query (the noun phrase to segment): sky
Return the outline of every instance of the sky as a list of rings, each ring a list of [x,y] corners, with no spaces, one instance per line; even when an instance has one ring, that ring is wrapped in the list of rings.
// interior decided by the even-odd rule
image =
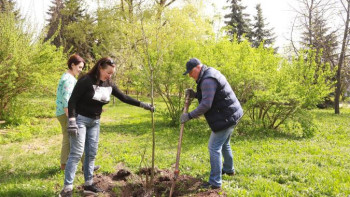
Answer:
[[[269,23],[268,28],[273,28],[276,38],[275,46],[282,47],[289,44],[290,33],[292,24],[296,15],[296,13],[292,7],[296,7],[296,1],[284,0],[241,0],[242,4],[247,7],[245,11],[247,13],[252,17],[256,15],[256,11],[255,6],[259,3],[261,4],[262,12],[266,22]],[[31,21],[32,25],[40,32],[45,24],[48,17],[46,13],[48,9],[51,4],[51,0],[15,0],[19,9],[21,13],[27,20]],[[227,4],[225,0],[206,0],[207,13],[212,14],[216,13],[222,16],[221,24],[220,22],[219,25],[223,25],[223,17],[226,12],[222,8]]]

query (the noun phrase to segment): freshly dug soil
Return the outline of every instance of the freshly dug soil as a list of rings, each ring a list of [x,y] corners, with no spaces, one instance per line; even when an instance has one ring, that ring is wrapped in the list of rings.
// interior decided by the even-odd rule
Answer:
[[[147,188],[150,184],[151,170],[150,168],[144,168],[140,169],[135,174],[130,171],[121,165],[117,165],[116,173],[110,174],[98,174],[94,175],[94,181],[99,187],[105,191],[103,194],[99,194],[98,196],[111,197],[150,197],[154,196],[159,197],[163,196],[168,197],[169,195],[173,177],[173,171],[167,170],[169,169],[161,170],[155,169],[154,182],[154,186]],[[201,189],[200,186],[203,182],[199,179],[186,175],[182,175],[180,174],[176,182],[175,189],[173,193],[173,197],[184,196],[209,197],[220,197],[227,195],[219,189],[211,190]],[[77,188],[82,192],[82,187]]]

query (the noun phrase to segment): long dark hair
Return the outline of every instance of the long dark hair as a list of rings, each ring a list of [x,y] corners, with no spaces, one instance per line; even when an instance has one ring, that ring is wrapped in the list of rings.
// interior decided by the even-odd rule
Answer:
[[[105,69],[109,66],[115,67],[116,65],[113,60],[109,57],[104,57],[100,59],[99,59],[95,65],[89,70],[87,74],[94,78],[96,80],[96,84],[99,84],[100,80],[100,67],[101,69]]]
[[[71,71],[72,67],[72,64],[77,65],[81,62],[83,62],[84,64],[84,68],[85,66],[85,64],[86,64],[84,59],[77,54],[72,54],[74,55],[71,55],[67,62],[68,67]]]

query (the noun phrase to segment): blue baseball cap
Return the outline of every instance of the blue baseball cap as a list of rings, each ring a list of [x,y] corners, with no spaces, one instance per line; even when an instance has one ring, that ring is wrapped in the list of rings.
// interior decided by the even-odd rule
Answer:
[[[186,72],[183,73],[183,75],[185,75],[189,73],[192,69],[198,65],[202,64],[201,63],[197,58],[193,58],[189,60],[186,64]]]

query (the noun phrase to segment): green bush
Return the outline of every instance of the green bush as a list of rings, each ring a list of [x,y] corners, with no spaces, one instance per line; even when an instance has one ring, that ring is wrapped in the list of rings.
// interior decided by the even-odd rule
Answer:
[[[7,111],[3,116],[3,117],[6,121],[6,124],[15,125],[16,125],[25,124],[23,125],[29,124],[34,117],[30,117],[30,113],[32,109],[30,107],[27,102],[23,101],[18,101],[20,100],[16,97],[9,102],[11,102],[9,107]]]
[[[311,123],[309,126],[298,114],[306,113],[305,110],[315,107],[327,95],[331,92],[331,84],[328,80],[332,74],[328,65],[323,65],[323,70],[317,69],[315,61],[315,53],[312,51],[300,52],[301,56],[293,58],[290,62],[274,53],[273,49],[257,48],[252,48],[248,42],[236,43],[223,40],[206,48],[205,53],[201,58],[204,63],[217,68],[225,75],[232,87],[245,110],[245,117],[251,120],[252,127],[257,128],[261,127],[270,130],[276,130],[287,121],[283,129],[296,129],[300,131],[294,133],[298,136],[310,136],[314,130]]]
[[[61,74],[66,69],[64,54],[61,49],[57,49],[55,46],[48,43],[43,43],[41,40],[33,41],[30,33],[24,31],[23,24],[16,20],[12,14],[4,13],[0,13],[0,82],[0,119],[3,119],[10,123],[19,124],[26,120],[25,116],[29,114],[30,109],[23,107],[25,103],[18,103],[21,99],[23,93],[35,95],[40,94],[54,95],[55,93],[57,84]]]
[[[317,127],[315,123],[314,122],[314,115],[307,110],[298,110],[295,114],[284,122],[279,129],[282,133],[284,133],[298,137],[310,137],[314,136],[315,132],[317,131]]]

